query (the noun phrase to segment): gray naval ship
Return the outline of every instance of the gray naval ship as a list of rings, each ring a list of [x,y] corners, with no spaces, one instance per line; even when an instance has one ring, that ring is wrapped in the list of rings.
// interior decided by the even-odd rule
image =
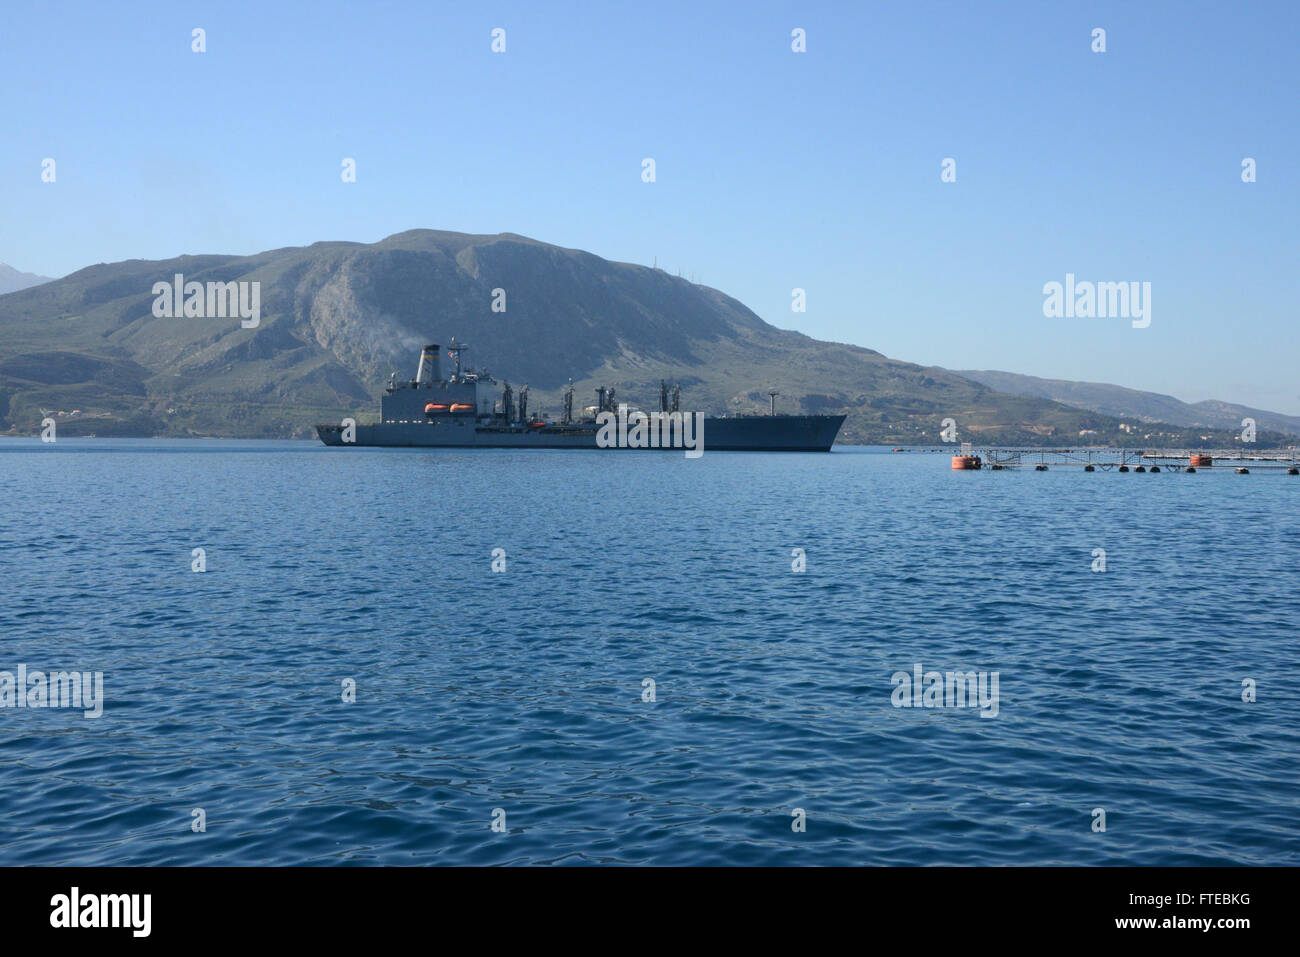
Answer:
[[[446,350],[455,367],[450,378],[442,379],[440,346],[432,343],[423,349],[415,379],[398,383],[394,374],[381,400],[380,422],[360,425],[351,420],[315,426],[319,437],[326,446],[393,447],[471,447],[565,449],[626,448],[691,449],[696,442],[700,451],[829,451],[846,415],[777,415],[773,391],[773,414],[712,417],[680,411],[680,388],[661,381],[658,413],[647,413],[618,403],[613,389],[596,389],[597,402],[575,415],[572,382],[562,395],[563,412],[557,421],[530,411],[527,385],[516,393],[506,381],[501,391],[485,370],[462,369],[462,353],[469,348],[453,340]]]

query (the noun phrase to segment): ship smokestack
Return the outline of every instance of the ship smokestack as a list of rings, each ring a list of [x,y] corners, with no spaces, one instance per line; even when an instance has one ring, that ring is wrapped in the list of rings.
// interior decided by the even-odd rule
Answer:
[[[425,385],[441,380],[440,363],[440,345],[436,344],[425,345],[421,355],[417,375],[417,383]]]

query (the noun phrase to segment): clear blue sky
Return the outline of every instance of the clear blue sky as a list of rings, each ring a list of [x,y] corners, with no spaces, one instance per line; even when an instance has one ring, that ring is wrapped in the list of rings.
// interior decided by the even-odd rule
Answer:
[[[861,3],[588,2],[584,3],[96,3],[0,5],[0,129],[0,262],[56,277],[96,262],[213,252],[244,253],[329,239],[372,241],[416,226],[486,233],[511,231],[623,261],[662,264],[734,295],[771,323],[917,362],[1119,383],[1195,400],[1216,397],[1300,415],[1300,314],[1299,3]],[[1134,330],[1126,320],[1044,318],[1042,285],[1070,272],[1082,279],[1152,282],[1152,325]],[[957,159],[957,183],[939,182],[944,157]],[[1258,161],[1258,182],[1241,182],[1242,157]],[[340,181],[342,158],[356,158],[358,182]],[[191,53],[192,28],[207,30],[207,53]],[[1090,51],[1092,28],[1107,30],[1107,53]],[[40,182],[43,158],[57,160],[57,183]],[[791,312],[792,288],[807,290],[807,313]],[[490,52],[492,28],[506,29],[506,53]],[[656,159],[657,183],[641,182],[642,158]],[[793,28],[807,30],[807,53],[790,51]]]

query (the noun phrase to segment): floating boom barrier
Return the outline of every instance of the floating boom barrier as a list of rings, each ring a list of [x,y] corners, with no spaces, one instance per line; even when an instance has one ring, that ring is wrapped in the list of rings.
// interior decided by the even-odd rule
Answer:
[[[1085,471],[1110,471],[1144,473],[1158,473],[1164,471],[1194,473],[1201,470],[1231,470],[1239,474],[1249,474],[1251,470],[1280,471],[1290,475],[1300,475],[1300,449],[1248,450],[1238,449],[1216,450],[1145,450],[1098,448],[985,448],[976,450],[966,443],[958,454],[952,457],[952,470],[990,470],[1031,469],[1044,472],[1056,467],[1081,468]]]

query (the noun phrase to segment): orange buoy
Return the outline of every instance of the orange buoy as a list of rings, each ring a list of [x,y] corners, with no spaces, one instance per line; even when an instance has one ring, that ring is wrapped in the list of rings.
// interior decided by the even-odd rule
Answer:
[[[961,455],[952,456],[952,464],[951,466],[953,470],[975,470],[980,468],[980,458],[977,456]]]
[[[1211,456],[1199,454],[1189,456],[1189,466],[1198,468],[1203,467],[1208,467],[1213,465],[1213,460]]]

